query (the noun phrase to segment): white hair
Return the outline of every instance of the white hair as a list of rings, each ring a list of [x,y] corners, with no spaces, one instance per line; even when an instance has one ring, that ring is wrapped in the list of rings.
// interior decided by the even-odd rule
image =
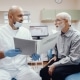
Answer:
[[[60,12],[62,13],[58,13],[56,16],[56,17],[59,16],[64,19],[68,20],[68,24],[71,25],[71,18],[70,14],[69,14],[66,12]]]

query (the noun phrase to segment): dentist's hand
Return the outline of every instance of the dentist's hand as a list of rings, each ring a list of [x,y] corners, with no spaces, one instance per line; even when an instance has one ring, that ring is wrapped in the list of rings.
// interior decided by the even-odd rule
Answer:
[[[31,56],[32,60],[35,60],[33,61],[39,60],[40,56],[39,54],[35,53],[34,52]]]
[[[4,54],[4,55],[9,57],[13,57],[21,53],[21,50],[19,49],[13,49],[6,51]]]
[[[5,57],[3,52],[1,50],[0,52],[0,59],[1,59]]]

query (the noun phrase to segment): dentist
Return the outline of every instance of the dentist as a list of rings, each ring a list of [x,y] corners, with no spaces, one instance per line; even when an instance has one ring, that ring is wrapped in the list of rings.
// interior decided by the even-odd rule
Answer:
[[[18,50],[16,49],[15,51],[14,44],[14,37],[24,39],[32,39],[30,32],[26,28],[22,27],[23,17],[24,14],[22,8],[18,6],[13,6],[9,9],[8,14],[8,16],[9,24],[6,25],[1,27],[0,30],[0,80],[12,80],[10,79],[15,78],[17,80],[33,80],[37,79],[35,80],[40,80],[40,78],[38,74],[30,68],[28,67],[27,62],[26,55],[22,55],[19,53],[22,53]]]

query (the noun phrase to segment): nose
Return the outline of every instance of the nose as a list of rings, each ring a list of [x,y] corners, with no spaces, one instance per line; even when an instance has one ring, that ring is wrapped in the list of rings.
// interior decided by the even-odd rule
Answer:
[[[57,24],[55,21],[54,23],[55,27]]]
[[[54,23],[55,27],[59,27],[58,26],[57,22]]]
[[[23,20],[23,19],[21,19],[20,21],[22,24]]]
[[[21,24],[23,21],[23,17],[21,17],[20,20]]]

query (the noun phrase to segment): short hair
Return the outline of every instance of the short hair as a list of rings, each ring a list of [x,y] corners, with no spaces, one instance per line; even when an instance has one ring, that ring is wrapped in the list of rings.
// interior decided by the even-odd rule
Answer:
[[[59,16],[64,19],[68,20],[68,24],[71,25],[71,17],[69,13],[65,12],[60,12],[62,13],[59,13],[55,16]]]

